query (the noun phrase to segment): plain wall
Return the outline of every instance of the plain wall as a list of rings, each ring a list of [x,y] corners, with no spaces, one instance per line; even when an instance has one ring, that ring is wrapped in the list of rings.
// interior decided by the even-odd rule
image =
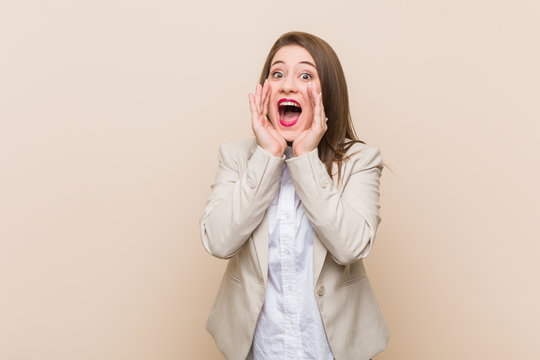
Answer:
[[[382,173],[381,223],[373,251],[364,263],[392,334],[388,347],[377,360],[540,359],[539,221],[540,217],[540,96],[539,1],[411,1],[185,2],[156,0],[46,1],[4,1],[0,7],[0,359],[16,360],[222,359],[204,327],[226,263],[207,254],[201,245],[198,222],[217,170],[217,150],[221,143],[251,136],[247,93],[253,90],[268,50],[281,33],[293,30],[308,31],[328,41],[340,57],[349,86],[352,113],[360,139],[381,149],[388,168]]]

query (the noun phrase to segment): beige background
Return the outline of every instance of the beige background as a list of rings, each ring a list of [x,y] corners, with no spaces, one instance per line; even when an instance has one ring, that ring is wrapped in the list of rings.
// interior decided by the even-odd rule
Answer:
[[[540,287],[539,283],[540,155],[540,50],[538,44],[540,9],[538,1],[342,1],[184,3],[160,0],[54,1],[4,1],[0,7],[0,359],[101,359],[221,359],[204,325],[226,263],[204,253],[197,224],[217,169],[217,151],[220,143],[251,136],[247,93],[253,89],[268,50],[279,35],[290,30],[310,31],[328,41],[340,56],[349,84],[353,116],[361,139],[380,148],[390,170],[383,171],[381,222],[375,248],[365,263],[393,337],[377,360],[540,359]]]

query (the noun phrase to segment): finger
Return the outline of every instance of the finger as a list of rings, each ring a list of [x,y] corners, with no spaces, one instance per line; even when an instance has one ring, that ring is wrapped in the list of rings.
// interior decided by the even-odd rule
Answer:
[[[260,104],[259,97],[260,99],[261,89],[261,85],[257,83],[254,97],[254,101],[256,106],[257,114],[259,114],[261,113]]]
[[[256,111],[256,107],[254,101],[254,95],[250,92],[248,95],[250,110],[252,117]]]
[[[322,95],[321,93],[321,97],[320,102],[321,102],[320,106],[321,104],[322,119],[324,120],[323,123],[324,123],[329,120],[328,119],[328,118],[326,114],[323,100]]]
[[[261,112],[264,113],[264,105],[266,98],[268,90],[267,82],[266,79],[262,87],[262,90],[260,102],[261,108]]]
[[[315,107],[315,93],[313,84],[310,81],[308,84],[308,93],[309,99],[311,103],[312,107]]]
[[[312,125],[318,127],[322,126],[321,121],[321,93],[317,92],[317,90],[315,86],[313,86],[312,89],[312,94],[314,105],[313,104],[314,110],[314,120]]]
[[[270,86],[268,86],[268,87],[265,99],[263,103],[263,115],[266,117],[268,113],[268,106],[271,95],[272,90]]]
[[[261,103],[263,103],[268,90],[267,81],[266,79],[262,86]]]
[[[249,99],[252,122],[255,123],[258,118],[258,113],[255,101],[255,96],[251,93],[249,93]]]
[[[296,137],[293,142],[293,147],[296,149],[299,144],[301,144],[301,143],[307,135],[308,133],[307,129],[306,131],[303,132]]]
[[[320,99],[321,117],[321,125],[323,125],[325,124],[327,120],[324,108],[324,105],[322,101],[322,94]]]
[[[316,95],[316,102],[314,110],[314,125],[321,127],[322,125],[322,114],[321,103],[322,93],[321,95],[320,93]]]
[[[257,96],[257,101],[259,113],[260,115],[262,112],[262,100],[263,88],[261,84],[257,84],[257,86],[259,90],[259,92]]]
[[[320,93],[319,103],[320,111],[321,119],[320,117],[321,122],[320,123],[322,129],[325,125],[325,121],[326,115],[324,110],[324,106],[322,100],[322,93]]]
[[[314,104],[315,107],[317,105],[320,94],[317,90],[316,86],[313,85],[312,92]]]

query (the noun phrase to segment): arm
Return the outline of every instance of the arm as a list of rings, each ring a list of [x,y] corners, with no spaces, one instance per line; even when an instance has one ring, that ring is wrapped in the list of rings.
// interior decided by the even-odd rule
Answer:
[[[286,160],[296,191],[302,202],[307,216],[319,238],[339,265],[347,265],[367,256],[372,248],[377,228],[381,220],[379,213],[379,188],[382,169],[382,156],[380,150],[374,147],[367,147],[348,160],[352,169],[348,178],[344,178],[344,189],[341,196],[338,188],[327,173],[325,165],[319,160],[317,148],[310,152],[300,156]]]
[[[225,259],[233,256],[245,242],[262,220],[278,188],[285,156],[279,158],[271,155],[258,145],[243,171],[238,163],[241,158],[234,162],[233,155],[240,157],[239,150],[233,148],[233,142],[221,145],[218,158],[219,162],[218,172],[200,221],[200,229],[202,242],[207,252],[216,257]]]

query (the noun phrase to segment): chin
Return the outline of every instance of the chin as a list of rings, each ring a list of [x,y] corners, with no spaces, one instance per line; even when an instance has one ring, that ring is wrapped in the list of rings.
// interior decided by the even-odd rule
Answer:
[[[299,132],[283,132],[282,130],[281,134],[285,140],[289,143],[292,143],[295,139],[298,136]]]

